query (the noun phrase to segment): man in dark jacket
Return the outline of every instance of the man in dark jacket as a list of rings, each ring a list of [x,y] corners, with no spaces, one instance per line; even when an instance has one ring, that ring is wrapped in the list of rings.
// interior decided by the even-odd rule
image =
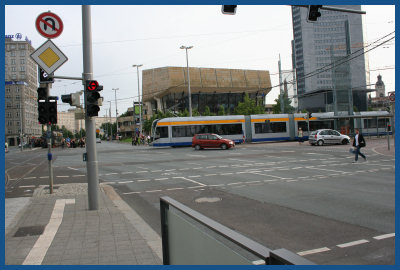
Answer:
[[[356,134],[354,138],[353,145],[356,149],[355,150],[355,161],[352,163],[356,163],[358,160],[358,155],[359,155],[365,159],[363,160],[366,160],[366,156],[362,153],[360,152],[360,148],[365,146],[366,144],[363,135],[359,133],[359,129],[357,128],[356,127],[355,132]]]

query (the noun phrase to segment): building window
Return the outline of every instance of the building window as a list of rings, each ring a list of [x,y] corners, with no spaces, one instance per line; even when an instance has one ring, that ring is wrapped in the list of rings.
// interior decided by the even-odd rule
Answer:
[[[24,72],[25,70],[25,66],[20,66],[20,71]]]
[[[16,72],[16,67],[11,67],[11,71],[14,72]]]
[[[25,51],[20,51],[20,56],[25,56]]]
[[[16,63],[15,59],[11,59],[11,64],[13,65],[17,64]]]
[[[14,45],[10,45],[10,49],[12,50],[16,49],[16,46]]]
[[[19,48],[21,49],[25,49],[25,44],[20,44]]]
[[[16,52],[15,51],[11,51],[11,56],[15,57],[16,56]]]
[[[12,74],[11,77],[14,81],[16,78],[16,74]]]
[[[20,63],[21,65],[25,64],[25,59],[20,59]]]

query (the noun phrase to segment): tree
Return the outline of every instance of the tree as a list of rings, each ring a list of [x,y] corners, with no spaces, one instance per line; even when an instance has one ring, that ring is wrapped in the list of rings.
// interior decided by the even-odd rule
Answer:
[[[260,105],[256,105],[256,104],[255,100],[249,98],[248,93],[245,93],[244,100],[238,104],[234,111],[234,114],[239,115],[245,115],[258,114],[262,114],[265,112],[265,108],[264,107]]]
[[[222,105],[220,105],[219,108],[217,115],[221,116],[225,115],[225,107]]]
[[[211,111],[209,106],[205,106],[205,110],[203,114],[201,115],[206,116],[215,116],[216,114],[211,112]]]
[[[294,107],[289,104],[291,104],[291,100],[286,93],[285,95],[284,93],[283,98],[284,108],[284,112],[281,111],[281,95],[279,95],[277,99],[275,99],[276,104],[272,106],[272,109],[274,114],[285,113],[293,113],[295,112],[295,108]]]

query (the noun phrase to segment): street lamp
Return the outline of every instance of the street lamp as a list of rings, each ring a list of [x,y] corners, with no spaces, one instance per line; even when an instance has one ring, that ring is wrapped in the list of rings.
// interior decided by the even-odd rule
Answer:
[[[117,103],[116,95],[116,91],[120,89],[118,88],[113,88],[111,89],[115,91],[115,98],[116,114],[117,130],[117,131],[116,138],[117,136],[119,131],[118,118]]]
[[[188,49],[194,48],[192,47],[194,46],[189,46],[189,47],[181,45],[180,49],[185,49],[186,51],[187,68],[188,88],[189,105],[189,116],[192,117],[192,109],[191,98],[190,81],[189,69],[188,58]]]
[[[136,67],[137,69],[137,73],[138,89],[138,93],[139,111],[139,118],[140,130],[140,134],[142,134],[142,108],[140,95],[140,91],[139,74],[139,67],[140,67],[144,66],[141,64],[139,65],[134,65],[131,67]],[[135,108],[134,104],[134,100],[133,103],[133,109]],[[135,112],[134,110],[133,114],[133,116]]]

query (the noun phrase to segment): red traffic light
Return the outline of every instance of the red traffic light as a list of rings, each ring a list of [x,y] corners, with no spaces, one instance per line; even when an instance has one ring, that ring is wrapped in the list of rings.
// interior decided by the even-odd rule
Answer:
[[[87,86],[86,86],[88,91],[96,91],[99,85],[99,83],[98,82],[93,80],[94,81],[87,81]]]

